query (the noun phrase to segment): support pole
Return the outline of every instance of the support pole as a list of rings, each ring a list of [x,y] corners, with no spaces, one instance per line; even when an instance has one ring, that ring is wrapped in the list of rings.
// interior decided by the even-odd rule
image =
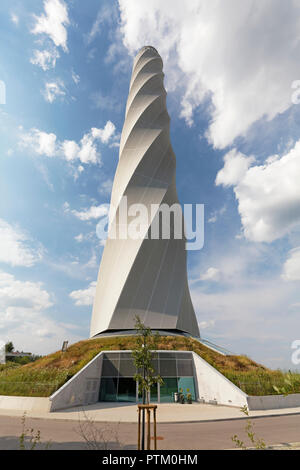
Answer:
[[[157,450],[157,441],[156,424],[156,408],[153,408],[154,422],[154,450]]]
[[[144,415],[146,410],[147,414],[147,441],[146,445],[148,450],[152,449],[151,448],[151,410],[153,410],[153,428],[154,438],[153,436],[154,442],[154,450],[157,450],[157,424],[156,415],[157,405],[151,405],[143,404],[138,406],[138,450],[144,450],[143,446],[143,442],[141,442],[141,435],[142,437],[141,428],[141,414]]]
[[[140,437],[141,439],[140,425],[141,427],[141,410],[142,409],[138,408],[138,450],[140,450],[141,446]]]
[[[151,436],[150,419],[151,419],[150,414],[150,410],[151,409],[147,408],[147,450],[150,450],[151,445]]]

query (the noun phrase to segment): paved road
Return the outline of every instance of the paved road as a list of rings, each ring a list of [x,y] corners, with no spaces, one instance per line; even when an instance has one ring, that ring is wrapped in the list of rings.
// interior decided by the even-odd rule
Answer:
[[[104,434],[108,438],[107,449],[116,448],[118,439],[124,449],[136,449],[137,427],[134,423],[107,424],[99,423],[90,425],[85,422],[80,423],[73,421],[26,418],[26,428],[33,428],[40,431],[42,443],[52,440],[51,449],[86,449],[86,445],[82,430],[90,436],[88,440],[93,442],[92,434],[98,433],[96,437],[99,441]],[[196,450],[209,449],[226,449],[234,447],[230,437],[236,433],[241,440],[246,440],[245,431],[246,419],[200,423],[158,424],[158,448],[171,450],[178,449]],[[253,419],[254,429],[258,437],[263,438],[267,444],[274,444],[300,441],[300,415],[291,415],[287,416],[262,418]],[[0,416],[0,450],[7,449],[19,449],[19,437],[22,432],[21,417],[14,417]]]

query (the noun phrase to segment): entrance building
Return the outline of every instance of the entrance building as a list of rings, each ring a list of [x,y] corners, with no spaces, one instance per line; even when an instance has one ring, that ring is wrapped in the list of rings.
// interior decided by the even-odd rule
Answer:
[[[174,402],[174,393],[182,391],[186,396],[189,392],[194,400],[196,399],[194,363],[192,353],[188,352],[164,351],[153,353],[153,365],[156,375],[160,375],[163,380],[163,384],[154,384],[151,389],[150,394],[150,398],[151,402],[165,403]],[[137,382],[133,379],[136,372],[133,362],[131,352],[105,352],[103,359],[99,395],[99,401],[114,402],[141,402],[141,396],[139,396]]]

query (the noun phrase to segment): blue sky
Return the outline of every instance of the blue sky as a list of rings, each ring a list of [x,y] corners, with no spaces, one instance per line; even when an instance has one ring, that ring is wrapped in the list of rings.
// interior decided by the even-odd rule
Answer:
[[[277,1],[227,0],[225,7],[220,0],[183,2],[172,0],[67,1],[57,0],[3,0],[0,6],[0,80],[6,84],[6,103],[0,105],[0,162],[1,168],[0,205],[0,339],[13,341],[17,348],[44,354],[59,349],[65,338],[71,342],[88,337],[95,283],[103,248],[96,234],[96,226],[110,197],[111,186],[118,161],[118,144],[122,127],[133,58],[140,47],[150,44],[157,48],[163,59],[171,125],[171,139],[177,159],[177,187],[181,203],[203,203],[205,207],[205,244],[201,251],[188,253],[190,288],[202,335],[237,353],[244,353],[272,367],[295,368],[291,361],[291,343],[299,337],[300,289],[300,170],[299,111],[297,89],[291,85],[300,78],[300,1]]]

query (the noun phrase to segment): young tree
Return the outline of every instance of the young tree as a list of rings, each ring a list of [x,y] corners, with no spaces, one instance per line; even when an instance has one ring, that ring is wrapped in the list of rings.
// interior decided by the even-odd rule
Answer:
[[[142,396],[142,400],[143,404],[149,404],[149,398],[151,386],[156,383],[162,384],[163,382],[162,378],[156,374],[153,365],[153,353],[157,348],[159,337],[159,333],[153,334],[151,329],[143,324],[139,316],[136,316],[136,320],[135,327],[137,335],[136,339],[137,343],[136,347],[132,352],[133,362],[138,372],[134,376],[135,381],[137,381],[139,392]],[[142,450],[144,450],[145,432],[145,411],[143,408],[142,413]]]

